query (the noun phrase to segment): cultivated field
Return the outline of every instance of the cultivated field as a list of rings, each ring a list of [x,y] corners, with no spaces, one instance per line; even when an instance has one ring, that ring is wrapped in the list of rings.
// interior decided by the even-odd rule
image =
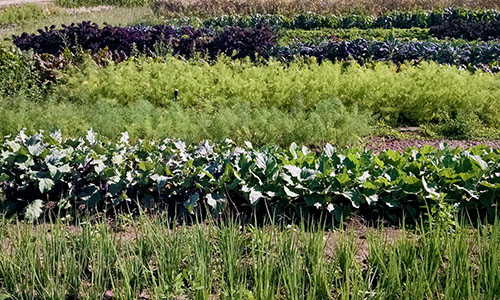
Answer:
[[[500,13],[499,1],[417,0],[372,1],[356,0],[91,0],[59,0],[52,2],[0,6],[0,289],[1,299],[500,299],[500,226],[498,210],[500,182]]]

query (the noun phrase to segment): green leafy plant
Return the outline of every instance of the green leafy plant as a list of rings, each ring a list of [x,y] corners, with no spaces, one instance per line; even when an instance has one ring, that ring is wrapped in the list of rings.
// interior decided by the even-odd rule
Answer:
[[[34,21],[46,17],[49,13],[45,11],[42,7],[36,4],[28,3],[28,4],[8,6],[0,9],[0,27],[8,25],[16,25],[23,24],[30,21]]]
[[[43,87],[41,75],[35,70],[33,59],[28,55],[23,54],[18,48],[0,45],[0,95],[5,96],[22,95],[35,100],[39,100],[44,94],[45,87]]]
[[[293,143],[287,151],[273,145],[257,149],[247,142],[244,148],[233,145],[231,141],[215,144],[188,145],[180,140],[166,140],[159,144],[142,141],[133,146],[129,144],[128,134],[124,133],[119,143],[101,142],[91,129],[85,138],[63,140],[59,131],[46,136],[41,133],[27,137],[22,130],[15,138],[7,138],[3,145],[0,160],[1,188],[7,199],[1,204],[7,213],[22,212],[26,219],[34,221],[44,213],[57,213],[71,208],[88,211],[126,211],[138,206],[153,209],[168,206],[179,207],[179,213],[193,213],[206,207],[214,213],[228,209],[230,198],[234,209],[245,213],[270,209],[280,215],[327,212],[339,220],[355,209],[362,214],[384,216],[396,220],[402,211],[416,218],[426,204],[431,208],[438,206],[445,200],[462,210],[477,210],[491,215],[497,203],[496,192],[500,183],[498,168],[499,150],[480,147],[467,150],[425,147],[420,150],[409,148],[404,153],[388,150],[379,154],[353,149],[339,151],[327,144],[322,152],[316,153]]]
[[[114,104],[132,104],[143,98],[158,107],[171,107],[174,89],[179,91],[178,104],[182,107],[196,108],[208,113],[242,104],[258,109],[269,108],[295,113],[316,111],[316,118],[326,121],[322,116],[335,110],[370,114],[377,121],[382,120],[392,126],[404,125],[409,126],[423,125],[428,123],[443,124],[456,118],[450,111],[463,111],[476,116],[484,126],[494,128],[500,124],[500,116],[496,109],[500,92],[496,83],[498,76],[480,72],[472,73],[452,67],[447,68],[434,63],[421,63],[418,67],[404,64],[399,67],[386,63],[375,63],[362,66],[352,62],[343,64],[326,61],[319,63],[299,60],[286,65],[276,61],[258,65],[242,60],[233,63],[223,57],[213,64],[205,63],[195,59],[185,62],[172,57],[164,57],[159,64],[159,59],[140,58],[104,68],[89,64],[84,68],[72,68],[60,79],[64,82],[55,93],[61,101],[86,104],[107,101]],[[325,133],[335,128],[327,126]],[[337,105],[337,99],[341,100],[342,106]],[[256,123],[260,123],[260,118],[256,118]],[[448,113],[450,118],[443,118]]]
[[[482,126],[481,122],[477,116],[468,112],[460,111],[452,115],[446,113],[445,120],[441,125],[435,126],[437,131],[441,134],[447,136],[455,138],[464,139],[476,137]]]
[[[292,30],[282,30],[278,31],[278,41],[280,45],[288,45],[297,42],[310,43],[320,43],[320,41],[335,40],[353,40],[363,38],[367,40],[389,40],[393,39],[404,40],[417,40],[421,41],[430,40],[431,38],[426,29],[412,28],[414,29],[370,29],[364,30],[355,28],[353,29],[329,29],[307,30],[298,29]]]

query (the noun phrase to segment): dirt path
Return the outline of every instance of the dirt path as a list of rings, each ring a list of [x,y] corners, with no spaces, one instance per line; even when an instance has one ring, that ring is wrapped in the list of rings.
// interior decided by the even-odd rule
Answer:
[[[459,147],[463,149],[480,145],[484,145],[496,149],[500,149],[500,139],[482,140],[462,140],[440,139],[434,139],[424,138],[420,133],[418,128],[414,127],[408,127],[406,128],[400,128],[396,130],[407,136],[404,138],[398,138],[371,136],[365,141],[365,146],[376,151],[383,151],[388,149],[401,151],[402,152],[409,147],[414,147],[421,148],[428,145],[439,148],[441,144],[446,145],[451,148]]]
[[[451,148],[459,147],[463,149],[480,145],[484,145],[496,149],[500,149],[500,140],[459,140],[437,139],[397,139],[393,138],[371,137],[365,144],[367,148],[372,149],[378,151],[383,151],[388,149],[401,151],[402,152],[409,147],[414,147],[421,148],[426,145],[429,145],[437,148],[440,147],[440,144],[447,145]]]
[[[0,6],[14,5],[19,4],[32,3],[43,4],[47,4],[53,2],[50,0],[0,0]]]

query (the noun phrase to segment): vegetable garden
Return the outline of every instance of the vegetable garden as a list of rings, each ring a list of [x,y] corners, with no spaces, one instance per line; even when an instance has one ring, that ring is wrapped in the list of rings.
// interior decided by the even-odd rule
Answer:
[[[500,288],[500,231],[498,211],[500,176],[500,1],[422,0],[370,1],[198,0],[58,0],[51,4],[0,7],[0,246],[0,299],[497,299]]]

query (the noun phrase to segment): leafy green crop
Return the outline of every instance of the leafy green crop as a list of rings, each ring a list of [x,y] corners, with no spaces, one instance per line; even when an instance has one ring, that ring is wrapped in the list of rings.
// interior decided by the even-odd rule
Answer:
[[[337,97],[348,111],[358,111],[369,114],[392,125],[417,125],[440,122],[456,118],[460,113],[475,114],[484,125],[499,129],[500,121],[499,107],[500,91],[497,83],[499,75],[480,72],[472,73],[452,67],[444,67],[434,63],[421,63],[419,67],[403,65],[399,68],[391,64],[377,63],[361,66],[351,63],[333,63],[325,61],[321,64],[296,62],[287,65],[274,61],[259,65],[243,61],[232,62],[226,59],[220,59],[213,64],[192,60],[186,62],[170,56],[161,60],[142,58],[103,68],[91,65],[86,68],[70,71],[55,93],[60,101],[67,101],[75,103],[93,103],[105,101],[109,103],[123,105],[145,100],[156,106],[169,107],[172,103],[174,89],[179,91],[179,106],[207,112],[244,103],[253,108],[274,108],[292,113],[315,110],[320,102],[330,103]]]
[[[278,41],[280,45],[289,45],[295,42],[315,42],[315,44],[322,40],[345,40],[345,41],[363,38],[367,40],[377,40],[382,41],[394,39],[403,40],[411,40],[415,39],[421,41],[430,40],[433,38],[429,34],[427,29],[414,28],[410,29],[371,29],[363,30],[355,28],[353,29],[332,29],[310,30],[303,30],[299,29],[295,30],[282,30],[278,31]]]
[[[172,11],[166,10],[164,14],[159,5],[157,13],[169,16],[178,16],[178,18],[169,18],[166,22],[173,24],[179,24],[210,27],[211,28],[230,26],[253,27],[257,24],[263,24],[280,29],[317,29],[321,28],[340,29],[357,28],[362,29],[387,28],[428,28],[453,20],[495,22],[500,20],[500,13],[496,10],[472,10],[460,8],[452,8],[430,11],[419,10],[415,11],[394,10],[377,16],[356,13],[336,14],[327,11],[311,12],[301,12],[291,15],[284,15],[280,13],[254,12],[247,14],[238,14],[238,12],[224,11],[217,13],[201,14],[201,18],[197,16],[198,8],[194,8],[179,15]]]
[[[46,91],[39,86],[40,79],[30,72],[28,56],[22,59],[28,64],[23,67],[10,58],[3,61],[7,76],[0,78],[6,96],[0,98],[0,136],[15,133],[25,126],[32,133],[42,129],[60,128],[68,135],[81,135],[92,127],[111,140],[128,130],[132,139],[161,139],[175,136],[191,143],[206,139],[218,141],[230,138],[240,143],[246,140],[258,145],[269,144],[287,145],[293,142],[310,145],[320,145],[327,142],[340,146],[356,144],[357,138],[367,136],[371,127],[381,121],[390,126],[425,126],[432,131],[447,137],[476,138],[489,131],[488,136],[494,136],[500,127],[498,75],[479,72],[472,73],[452,67],[445,67],[432,63],[421,63],[418,67],[404,64],[399,67],[388,63],[369,63],[363,66],[348,62],[338,63],[297,60],[289,64],[272,61],[257,64],[242,60],[219,59],[212,64],[196,59],[185,61],[169,56],[158,58],[134,58],[120,64],[100,67],[89,60],[78,67],[72,65],[57,76],[56,84]],[[174,90],[178,90],[177,102],[174,102]]]
[[[16,6],[8,6],[4,8],[0,8],[0,28],[3,25],[10,25],[27,23],[28,21],[32,21],[46,17],[49,13],[44,11],[44,9],[38,5],[30,3],[31,4],[27,4]]]
[[[45,89],[42,84],[42,80],[37,71],[34,70],[33,66],[33,62],[28,55],[23,55],[20,50],[14,47],[0,46],[0,95],[7,96],[18,95],[22,95],[38,100]]]
[[[366,215],[385,216],[395,220],[404,212],[415,218],[423,211],[423,207],[443,206],[446,202],[464,210],[472,209],[492,214],[498,201],[497,191],[500,187],[500,150],[478,147],[464,151],[457,149],[424,147],[420,150],[411,147],[403,153],[388,150],[378,154],[354,149],[339,151],[327,143],[322,152],[313,152],[307,148],[293,144],[286,150],[271,145],[257,150],[248,141],[244,147],[238,147],[229,140],[216,144],[205,142],[200,145],[186,144],[180,140],[165,140],[160,143],[141,142],[130,146],[127,133],[123,133],[119,143],[102,142],[91,129],[85,138],[63,140],[59,131],[46,135],[42,133],[27,137],[22,130],[16,137],[7,138],[1,147],[0,166],[1,188],[7,198],[1,205],[7,213],[21,212],[28,220],[37,219],[44,212],[62,212],[76,209],[114,211],[126,210],[140,205],[150,209],[165,207],[178,207],[179,213],[190,212],[206,207],[214,212],[235,208],[241,212],[270,209],[279,214],[315,214],[323,212],[333,214],[337,220],[354,210]]]

